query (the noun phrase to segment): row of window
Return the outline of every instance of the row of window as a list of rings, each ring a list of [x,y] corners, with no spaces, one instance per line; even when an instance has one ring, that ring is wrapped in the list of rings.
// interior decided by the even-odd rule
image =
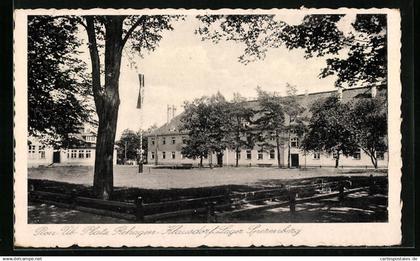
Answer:
[[[353,159],[357,160],[361,160],[361,151],[359,150],[352,154]],[[378,160],[384,160],[384,152],[376,152],[376,156]],[[313,159],[318,160],[320,159],[320,152],[317,152],[313,153]],[[336,158],[337,156],[337,154],[335,153],[333,153],[333,158]]]
[[[262,150],[258,150],[257,159],[259,160],[263,160],[264,158],[264,151]],[[360,150],[352,155],[355,160],[360,160],[361,158],[361,154]],[[275,159],[275,150],[273,149],[268,152],[269,159]],[[251,161],[252,157],[252,151],[250,150],[246,150],[246,159]],[[378,160],[384,160],[384,152],[377,152],[376,156]],[[320,152],[317,152],[313,153],[313,159],[318,160],[320,160]],[[172,159],[176,159],[176,152],[172,151],[174,152],[170,152],[170,158]],[[167,154],[164,150],[161,155],[162,159],[166,159]],[[151,159],[155,159],[156,155],[155,156],[155,152],[151,152]],[[241,158],[241,153],[237,154],[239,161]],[[334,153],[332,158],[336,158],[336,154]],[[181,158],[184,159],[184,157],[181,153]]]
[[[96,136],[86,136],[85,138],[86,142],[96,142]]]
[[[166,145],[167,144],[166,137],[162,137],[161,139],[162,143],[162,145]],[[176,137],[172,137],[170,138],[171,144],[176,144]],[[155,138],[151,138],[151,145],[155,145]],[[185,144],[186,144],[186,138],[184,137],[182,137],[182,143]]]
[[[295,138],[291,138],[291,147],[296,148],[299,146],[299,142],[297,137],[293,137]],[[167,143],[167,139],[166,137],[162,137],[161,139],[162,145],[166,145]],[[172,137],[170,138],[171,144],[176,144],[176,137]],[[151,144],[153,147],[156,143],[155,138],[151,138]],[[186,138],[184,137],[182,137],[182,143],[185,144],[186,144]],[[271,140],[275,140],[274,139],[273,137],[269,139],[271,139]]]
[[[41,146],[29,145],[28,148],[29,158],[32,159],[45,159],[45,146]],[[38,151],[36,151],[36,150],[38,146]]]
[[[67,158],[75,159],[77,158],[81,159],[88,158],[86,159],[91,158],[93,152],[89,149],[72,149],[67,152]],[[28,148],[29,158],[32,159],[45,159],[46,157],[45,150],[45,146],[41,146],[29,145]]]
[[[175,159],[176,157],[176,152],[171,152],[170,155],[171,159]],[[162,155],[162,159],[166,159],[166,152],[164,152],[166,151],[162,152],[161,157]],[[151,159],[155,159],[155,152],[151,152]],[[183,159],[184,157],[181,153],[181,158]]]
[[[257,158],[260,160],[264,159],[264,151],[260,150],[259,149]],[[247,150],[246,153],[246,159],[252,160],[252,155],[251,150]],[[275,159],[275,152],[274,150],[270,150],[269,155],[269,159]],[[172,151],[174,152],[170,152],[170,158],[172,159],[176,159],[176,152]],[[167,154],[164,150],[161,154],[162,159],[166,159]],[[155,156],[155,152],[151,152],[151,159],[155,159],[156,155]],[[241,153],[238,154],[238,159],[241,159]],[[183,159],[185,158],[181,153],[181,159]],[[205,158],[207,158],[206,156]]]
[[[91,158],[92,153],[91,150],[87,149],[72,149],[67,152],[67,158],[73,159],[80,158],[78,159],[82,159],[87,158],[85,159]]]

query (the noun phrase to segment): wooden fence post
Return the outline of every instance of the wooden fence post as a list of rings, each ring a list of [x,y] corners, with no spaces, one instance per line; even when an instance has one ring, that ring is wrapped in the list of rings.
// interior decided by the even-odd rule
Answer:
[[[211,223],[216,222],[215,219],[215,202],[206,202],[207,214],[206,218],[207,223]]]
[[[369,181],[369,195],[371,195],[375,194],[375,183],[373,177],[373,175],[371,174],[368,179]]]
[[[296,207],[296,192],[292,190],[289,190],[289,205],[290,211],[293,215],[295,213]]]
[[[339,201],[343,201],[344,199],[344,183],[345,182],[341,181],[339,183]]]
[[[224,192],[224,199],[225,197],[224,201],[229,205],[230,208],[232,205],[232,200],[230,196],[230,192],[227,188]]]
[[[136,208],[136,214],[135,212],[136,217],[136,221],[139,222],[143,222],[144,220],[144,206],[142,197],[138,196],[140,197],[137,197],[135,202]]]
[[[72,189],[70,192],[70,204],[74,210],[75,208],[76,210],[76,198],[77,196],[76,189]]]

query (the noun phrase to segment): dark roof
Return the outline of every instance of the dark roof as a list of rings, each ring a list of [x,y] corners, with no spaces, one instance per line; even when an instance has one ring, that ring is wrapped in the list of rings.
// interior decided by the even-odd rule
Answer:
[[[173,118],[167,123],[148,134],[144,136],[146,136],[165,135],[178,134],[180,133],[179,126],[181,126],[181,118],[183,114],[184,113],[181,113]]]
[[[181,119],[183,112],[173,118],[167,123],[145,136],[175,135],[180,134],[179,128],[181,124]],[[315,101],[327,98],[338,93],[338,90],[330,90],[332,91],[327,91],[297,95],[299,101],[303,107],[309,109]],[[354,88],[348,88],[342,90],[342,100],[345,104],[355,98],[366,98],[371,97],[371,87],[356,87]],[[248,106],[255,108],[259,107],[258,106],[258,100],[251,100],[247,102]],[[386,94],[386,89],[382,86],[377,87],[377,95]],[[306,110],[306,113],[309,114],[309,110]]]

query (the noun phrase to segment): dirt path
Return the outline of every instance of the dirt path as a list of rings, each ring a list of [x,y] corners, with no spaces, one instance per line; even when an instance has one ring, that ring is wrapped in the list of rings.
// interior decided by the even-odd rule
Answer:
[[[229,167],[210,169],[206,168],[202,169],[177,170],[167,169],[154,169],[149,167],[145,167],[145,173],[141,174],[137,174],[137,167],[133,166],[125,166],[117,165],[114,169],[114,186],[119,187],[135,187],[149,189],[162,189],[181,188],[204,187],[226,185],[249,185],[264,181],[275,180],[295,179],[325,176],[335,176],[339,175],[352,176],[386,175],[384,172],[375,172],[372,170],[357,170],[326,168],[320,168],[304,170],[296,169],[286,169],[247,167],[235,168]],[[77,184],[92,185],[93,179],[93,168],[84,166],[76,167],[61,167],[52,167],[34,168],[28,169],[28,177],[32,179],[41,179],[57,181]]]

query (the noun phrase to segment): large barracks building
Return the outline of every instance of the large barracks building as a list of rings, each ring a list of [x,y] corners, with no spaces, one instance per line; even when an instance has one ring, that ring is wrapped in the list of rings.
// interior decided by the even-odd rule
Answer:
[[[179,131],[181,124],[181,114],[172,118],[165,124],[148,135],[148,148],[147,157],[149,164],[162,165],[176,165],[189,164],[198,165],[199,161],[185,157],[181,154],[181,150],[184,145],[188,135]],[[298,99],[301,105],[307,109],[305,113],[310,116],[309,109],[314,101],[325,98],[332,95],[338,95],[343,103],[357,99],[368,99],[380,95],[386,95],[386,88],[381,89],[376,87],[364,87],[344,89],[340,89],[337,91],[330,91],[298,95]],[[290,161],[291,167],[335,167],[335,155],[324,152],[305,152],[299,148],[300,139],[292,134],[290,142]],[[286,167],[289,147],[286,141],[280,148],[280,155],[277,155],[276,148],[270,151],[262,150],[257,145],[250,149],[242,149],[239,156],[239,165],[244,166],[277,166],[277,157],[280,157],[281,166]],[[339,167],[372,167],[371,158],[360,149],[350,157],[340,156],[340,163]],[[236,160],[236,153],[232,150],[226,149],[223,156],[223,165],[231,166],[235,164]],[[379,168],[386,168],[388,165],[388,157],[387,152],[381,152],[377,155]],[[208,156],[203,162],[204,165],[217,162],[216,155],[214,154]],[[258,106],[258,101],[248,101],[249,106]]]

